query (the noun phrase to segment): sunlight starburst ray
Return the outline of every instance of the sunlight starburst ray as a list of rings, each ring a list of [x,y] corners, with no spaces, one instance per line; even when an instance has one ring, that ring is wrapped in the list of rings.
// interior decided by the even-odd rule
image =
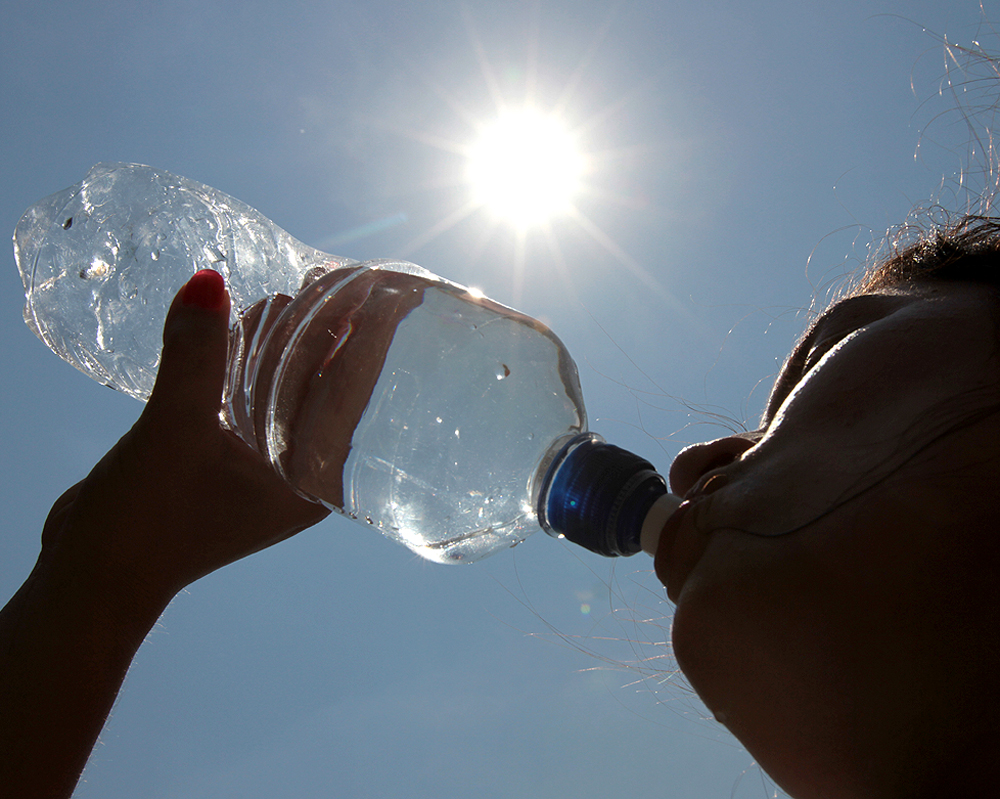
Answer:
[[[563,279],[567,291],[575,304],[582,304],[569,268],[557,238],[551,226],[547,225],[542,228],[542,233],[546,243],[550,257],[557,271]]]
[[[602,247],[644,285],[655,293],[670,306],[672,312],[682,315],[691,321],[695,321],[691,313],[653,275],[630,255],[594,222],[574,206],[570,214],[571,218],[598,244]]]
[[[507,268],[514,303],[519,302],[525,290],[525,274],[532,256],[530,232],[537,235],[574,298],[578,296],[562,253],[553,223],[559,217],[572,221],[587,237],[608,253],[645,288],[683,314],[680,304],[661,283],[579,207],[579,198],[641,211],[649,207],[644,199],[619,194],[599,182],[599,172],[609,171],[620,160],[648,156],[653,147],[636,145],[595,149],[583,145],[594,131],[623,112],[626,106],[655,82],[652,77],[582,117],[569,110],[585,85],[586,76],[621,9],[618,3],[609,9],[561,87],[542,85],[540,14],[537,4],[529,7],[519,79],[518,98],[509,97],[503,78],[508,76],[490,59],[469,4],[460,5],[461,21],[484,88],[478,96],[493,113],[487,116],[469,106],[469,99],[416,63],[408,65],[472,135],[465,139],[458,129],[452,136],[433,127],[417,130],[414,125],[396,120],[369,120],[370,124],[464,159],[464,170],[443,169],[416,188],[425,190],[463,187],[468,199],[451,209],[444,209],[397,252],[401,257],[415,252],[472,216],[479,217],[467,255],[474,263],[496,247],[498,233],[503,232],[502,246],[510,246]],[[539,103],[542,93],[551,96],[555,102]]]
[[[397,252],[397,257],[404,258],[432,241],[478,210],[479,206],[474,202],[469,202],[456,209],[433,225],[429,229],[412,239]]]
[[[494,107],[499,110],[504,108],[505,104],[502,91],[490,64],[483,45],[477,31],[468,5],[463,3],[461,7],[462,18],[488,91],[493,101]]]
[[[604,23],[598,28],[588,48],[577,64],[559,95],[553,107],[554,113],[561,115],[570,104],[572,99],[581,83],[588,67],[598,53],[607,36],[614,17],[615,9],[612,9]]]

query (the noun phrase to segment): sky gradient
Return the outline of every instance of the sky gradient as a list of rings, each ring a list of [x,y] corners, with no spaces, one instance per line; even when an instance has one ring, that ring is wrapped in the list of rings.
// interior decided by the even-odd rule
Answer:
[[[143,162],[209,184],[250,204],[307,244],[353,258],[403,257],[546,321],[577,359],[593,430],[666,468],[683,445],[726,434],[725,420],[753,427],[781,361],[832,281],[858,267],[887,228],[934,201],[962,210],[955,181],[968,156],[969,131],[949,92],[939,93],[948,66],[942,42],[996,44],[983,16],[1000,17],[996,4],[961,0],[621,2],[267,2],[218,0],[140,1],[6,3],[0,41],[0,95],[4,109],[0,226],[12,233],[20,214],[38,199],[77,182],[96,161]],[[668,642],[671,610],[644,554],[615,564],[539,534],[513,550],[469,567],[436,566],[346,520],[334,517],[304,534],[197,582],[175,599],[141,650],[76,796],[89,799],[295,796],[596,799],[610,796],[719,799],[773,796],[774,789],[739,744],[711,719],[675,670]],[[33,337],[20,318],[23,294],[10,250],[0,278],[5,459],[0,593],[5,601],[31,570],[47,509],[132,425],[142,406],[75,373]],[[578,134],[589,167],[573,213],[521,236],[471,206],[463,153],[500,107],[528,103],[559,114]]]

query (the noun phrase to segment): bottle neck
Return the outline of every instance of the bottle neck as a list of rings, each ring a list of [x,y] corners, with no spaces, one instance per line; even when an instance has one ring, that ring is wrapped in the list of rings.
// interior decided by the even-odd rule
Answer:
[[[643,522],[640,533],[640,541],[641,549],[652,557],[655,557],[661,534],[668,519],[679,507],[683,501],[681,498],[671,493],[665,493],[656,500],[649,509]]]
[[[588,433],[576,437],[563,446],[548,468],[538,500],[539,522],[549,535],[562,536],[594,552],[607,556],[629,556],[645,548],[643,544],[648,541],[648,551],[655,551],[655,542],[666,519],[681,501],[667,492],[665,481],[648,461],[628,451],[606,443],[599,435]]]

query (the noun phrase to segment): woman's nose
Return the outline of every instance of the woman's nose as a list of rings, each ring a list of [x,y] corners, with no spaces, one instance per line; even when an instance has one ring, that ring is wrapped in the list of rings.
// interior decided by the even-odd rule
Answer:
[[[729,436],[709,442],[689,446],[680,452],[674,460],[669,470],[669,480],[672,492],[682,497],[693,487],[704,474],[727,465],[735,461],[745,452],[757,444],[762,436],[762,431]]]

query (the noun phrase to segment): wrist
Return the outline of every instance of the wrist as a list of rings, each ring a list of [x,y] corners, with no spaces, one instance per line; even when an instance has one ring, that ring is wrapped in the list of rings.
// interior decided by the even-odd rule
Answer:
[[[111,708],[134,655],[166,604],[85,560],[67,557],[57,548],[46,546],[27,580],[0,613],[0,769],[0,783],[11,796],[70,796]]]
[[[153,585],[141,577],[136,570],[121,567],[93,552],[81,553],[68,546],[44,547],[27,582],[44,593],[58,598],[60,602],[77,607],[85,617],[105,625],[128,642],[135,638],[137,647],[177,592]]]

